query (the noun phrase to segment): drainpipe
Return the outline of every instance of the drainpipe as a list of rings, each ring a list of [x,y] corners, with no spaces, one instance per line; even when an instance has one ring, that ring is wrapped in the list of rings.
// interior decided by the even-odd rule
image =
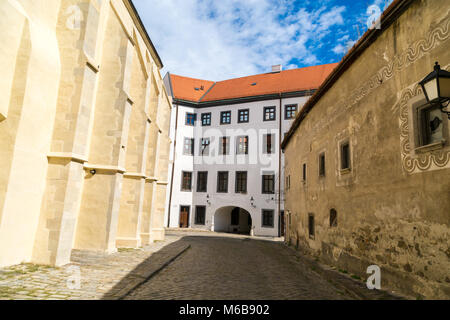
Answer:
[[[167,228],[170,228],[171,210],[171,206],[173,191],[173,186],[175,163],[176,151],[177,139],[178,119],[178,113],[179,107],[180,106],[176,105],[176,110],[175,129],[174,138],[173,155],[172,174],[171,173],[170,191],[168,207],[168,221]]]
[[[279,191],[278,208],[278,216],[279,220],[278,231],[278,235],[280,238],[281,234],[281,177],[282,179],[281,172],[281,162],[282,158],[281,156],[282,128],[282,113],[283,115],[282,108],[282,95],[280,92],[279,97],[280,110],[279,123],[279,140],[278,151],[279,155],[278,172],[279,176],[278,187]]]

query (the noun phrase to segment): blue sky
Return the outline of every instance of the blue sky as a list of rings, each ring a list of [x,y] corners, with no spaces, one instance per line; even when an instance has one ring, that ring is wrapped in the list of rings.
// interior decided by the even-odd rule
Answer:
[[[289,69],[326,63],[339,62],[351,46],[367,29],[367,22],[389,5],[393,0],[215,0],[134,0],[134,3],[165,66],[161,73],[169,71],[176,74],[216,81],[254,74],[269,72],[272,65],[283,64],[283,69]]]

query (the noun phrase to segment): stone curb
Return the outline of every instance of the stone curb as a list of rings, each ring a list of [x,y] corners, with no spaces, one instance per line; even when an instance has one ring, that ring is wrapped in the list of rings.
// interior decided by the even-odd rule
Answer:
[[[180,244],[174,243],[170,244],[175,248],[170,248],[170,253],[163,252],[166,247],[157,252],[153,253],[150,257],[132,271],[123,279],[109,292],[102,297],[102,300],[123,300],[125,298],[168,266],[188,250],[192,246],[189,244]]]
[[[363,282],[353,279],[349,275],[341,273],[333,269],[329,266],[319,262],[308,256],[285,244],[285,247],[294,252],[294,255],[301,259],[306,264],[310,266],[312,270],[334,285],[334,286],[350,295],[356,299],[361,300],[407,300],[407,298],[382,290],[369,290]]]

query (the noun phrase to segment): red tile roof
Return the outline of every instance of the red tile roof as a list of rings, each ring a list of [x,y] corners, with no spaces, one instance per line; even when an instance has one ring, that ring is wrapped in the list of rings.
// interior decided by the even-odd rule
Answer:
[[[284,71],[276,73],[268,73],[216,82],[207,81],[183,77],[170,74],[174,98],[194,102],[209,102],[223,100],[258,96],[310,90],[317,89],[338,64],[328,64]],[[205,90],[196,90],[196,89],[203,85]]]
[[[171,81],[174,98],[194,102],[198,102],[205,94],[214,84],[214,82],[205,80],[191,78],[170,74],[170,81]]]

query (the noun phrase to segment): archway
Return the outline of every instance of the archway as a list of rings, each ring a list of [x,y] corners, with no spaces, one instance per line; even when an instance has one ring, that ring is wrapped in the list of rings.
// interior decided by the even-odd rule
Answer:
[[[246,234],[250,235],[252,227],[252,219],[250,213],[246,210],[242,208],[229,206],[230,207],[224,207],[217,210],[214,217],[214,231],[217,232],[233,233],[238,234]]]

